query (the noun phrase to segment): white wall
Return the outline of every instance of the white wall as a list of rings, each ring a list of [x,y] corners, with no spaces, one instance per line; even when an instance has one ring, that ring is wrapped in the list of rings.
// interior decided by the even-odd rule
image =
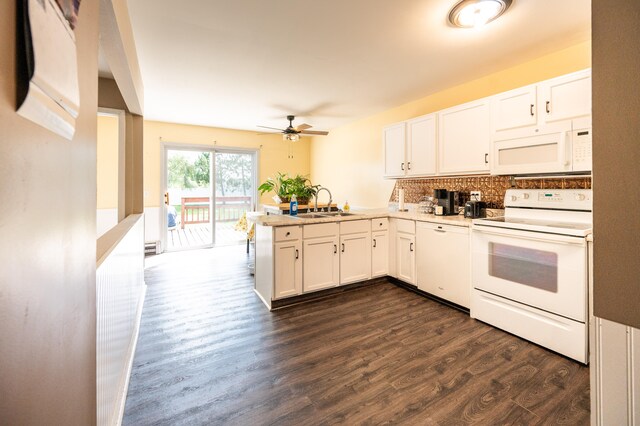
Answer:
[[[118,222],[118,211],[117,207],[112,209],[97,209],[96,214],[96,234],[98,239],[101,236],[106,232],[115,226]]]

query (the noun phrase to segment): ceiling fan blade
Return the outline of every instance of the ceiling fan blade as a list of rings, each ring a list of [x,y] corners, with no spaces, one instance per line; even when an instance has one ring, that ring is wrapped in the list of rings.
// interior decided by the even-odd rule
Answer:
[[[314,126],[309,125],[309,124],[304,123],[299,125],[293,128],[299,132],[310,128]]]
[[[258,125],[256,127],[264,128],[269,129],[276,130],[282,132],[285,130],[283,129],[275,128],[266,126],[262,126]]]
[[[330,133],[327,131],[310,131],[307,130],[299,132],[304,135],[327,135]]]
[[[256,133],[256,135],[261,135],[259,136],[266,135],[278,135],[281,133],[279,132],[263,132],[261,133]]]

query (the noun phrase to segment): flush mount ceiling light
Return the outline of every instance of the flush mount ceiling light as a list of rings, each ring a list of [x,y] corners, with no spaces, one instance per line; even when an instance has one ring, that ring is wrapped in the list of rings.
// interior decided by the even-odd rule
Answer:
[[[453,7],[449,14],[448,20],[454,26],[464,28],[472,28],[482,26],[494,20],[500,16],[511,6],[513,0],[462,0]]]

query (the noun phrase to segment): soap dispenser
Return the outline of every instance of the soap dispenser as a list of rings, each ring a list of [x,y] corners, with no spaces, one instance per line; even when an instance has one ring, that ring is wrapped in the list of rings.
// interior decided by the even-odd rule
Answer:
[[[298,205],[297,198],[295,194],[293,194],[290,201],[290,209],[289,209],[291,217],[292,216],[297,216],[298,210]]]

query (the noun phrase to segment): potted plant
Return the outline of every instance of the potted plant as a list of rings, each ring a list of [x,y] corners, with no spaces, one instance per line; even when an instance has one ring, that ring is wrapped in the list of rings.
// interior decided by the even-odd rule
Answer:
[[[275,179],[270,177],[258,187],[261,195],[267,192],[273,191],[282,203],[288,203],[294,193],[295,194],[299,204],[307,204],[311,198],[315,196],[319,185],[312,185],[310,179],[304,176],[298,175],[291,177],[287,174],[278,172]]]

